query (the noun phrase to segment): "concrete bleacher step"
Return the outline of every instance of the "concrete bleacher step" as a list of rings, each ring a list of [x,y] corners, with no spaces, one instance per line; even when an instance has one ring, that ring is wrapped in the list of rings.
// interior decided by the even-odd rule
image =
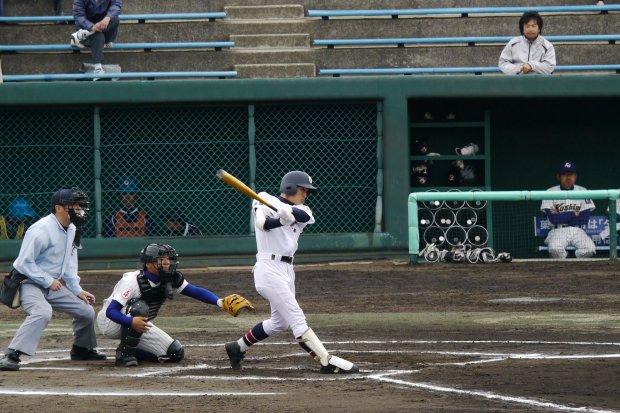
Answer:
[[[226,13],[226,19],[235,20],[266,20],[289,19],[303,19],[305,13],[303,5],[295,4],[287,4],[283,5],[273,5],[251,6],[226,6],[224,9]]]
[[[238,77],[249,78],[288,78],[311,77],[315,77],[317,72],[315,64],[309,63],[290,63],[288,64],[243,64],[235,65],[235,70],[237,71]]]
[[[256,49],[257,48],[310,48],[310,35],[306,33],[289,33],[287,34],[271,34],[249,35],[231,35],[229,39],[235,43],[235,49],[246,48]]]

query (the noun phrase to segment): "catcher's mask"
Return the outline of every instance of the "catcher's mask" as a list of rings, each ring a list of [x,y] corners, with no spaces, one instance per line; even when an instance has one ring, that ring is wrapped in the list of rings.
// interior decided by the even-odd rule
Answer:
[[[162,282],[170,281],[177,271],[178,264],[179,264],[177,251],[172,246],[165,244],[149,244],[140,252],[140,259],[143,264],[151,263],[155,263],[157,269]],[[163,258],[168,257],[170,264],[168,269],[164,269]]]

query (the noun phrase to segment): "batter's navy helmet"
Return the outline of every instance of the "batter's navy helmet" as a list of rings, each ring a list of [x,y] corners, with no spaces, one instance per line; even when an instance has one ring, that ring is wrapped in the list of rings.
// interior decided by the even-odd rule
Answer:
[[[312,185],[312,179],[307,173],[300,171],[291,171],[286,174],[282,179],[280,186],[280,191],[287,195],[294,195],[297,191],[297,186],[307,188],[311,193],[315,194],[319,191],[316,187]]]

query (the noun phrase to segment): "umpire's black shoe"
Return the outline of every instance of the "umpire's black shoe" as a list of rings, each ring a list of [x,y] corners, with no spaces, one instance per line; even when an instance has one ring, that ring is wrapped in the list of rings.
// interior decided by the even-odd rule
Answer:
[[[5,371],[18,371],[20,367],[20,352],[12,349],[8,349],[6,353],[2,359],[0,359],[0,370]]]
[[[232,369],[237,370],[241,370],[241,361],[245,358],[245,353],[241,351],[238,343],[235,341],[233,342],[229,342],[225,344],[225,348],[229,358]]]
[[[106,355],[94,349],[90,349],[73,345],[70,354],[71,360],[83,360],[81,361],[90,360],[106,360]]]

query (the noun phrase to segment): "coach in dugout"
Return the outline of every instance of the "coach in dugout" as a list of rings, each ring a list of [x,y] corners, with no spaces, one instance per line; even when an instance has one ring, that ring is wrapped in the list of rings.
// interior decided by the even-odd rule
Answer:
[[[590,258],[595,254],[596,250],[594,242],[580,226],[588,224],[591,211],[595,208],[591,199],[568,199],[564,200],[543,200],[540,208],[546,215],[552,227],[545,241],[548,246],[549,252],[552,258],[563,259],[567,257],[566,247],[571,246],[575,247],[575,257],[580,258]],[[570,161],[565,161],[560,164],[557,171],[557,178],[560,184],[549,188],[548,191],[572,190],[583,191],[587,188],[576,185],[577,171],[575,163]]]
[[[543,18],[536,12],[531,11],[523,14],[519,21],[519,28],[521,35],[510,40],[503,50],[499,59],[499,67],[504,74],[512,75],[535,74],[552,74],[556,65],[556,60],[555,51],[553,45],[541,35],[543,24]]]

